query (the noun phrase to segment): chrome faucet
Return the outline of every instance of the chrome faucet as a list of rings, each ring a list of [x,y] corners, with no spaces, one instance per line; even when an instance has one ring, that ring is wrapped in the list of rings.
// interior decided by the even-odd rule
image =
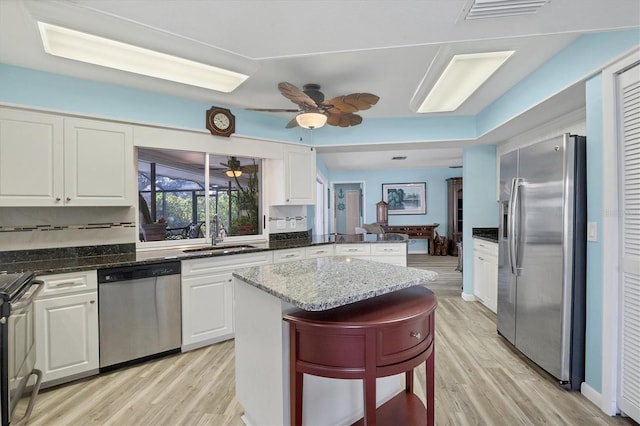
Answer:
[[[226,235],[226,232],[224,228],[222,228],[218,233],[218,234],[216,237],[215,234],[212,238],[212,246],[214,246],[219,243],[221,243],[223,242]]]

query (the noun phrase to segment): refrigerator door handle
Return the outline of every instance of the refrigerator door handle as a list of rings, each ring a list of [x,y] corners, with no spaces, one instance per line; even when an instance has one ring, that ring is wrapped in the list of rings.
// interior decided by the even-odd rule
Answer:
[[[518,222],[519,214],[519,190],[522,179],[520,178],[513,178],[511,188],[511,198],[509,203],[508,220],[509,227],[508,232],[509,232],[508,245],[509,257],[512,274],[519,275],[519,271],[520,269],[517,263],[518,256],[517,249],[517,242],[519,241],[520,225]]]

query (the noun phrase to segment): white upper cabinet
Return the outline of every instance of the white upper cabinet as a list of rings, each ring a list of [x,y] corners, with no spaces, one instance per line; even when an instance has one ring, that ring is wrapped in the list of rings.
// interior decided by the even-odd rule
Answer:
[[[63,117],[54,115],[0,108],[0,206],[129,206],[133,204],[134,186],[133,136],[131,126],[115,123]]]
[[[270,175],[270,192],[269,203],[272,205],[312,205],[316,203],[316,153],[311,147],[297,146],[293,146],[289,145],[284,149],[283,160],[273,160]]]
[[[133,138],[131,126],[114,123],[73,118],[75,119],[65,119],[64,157],[65,161],[65,203],[74,206],[128,206],[133,204],[134,167],[133,154]]]
[[[64,182],[63,165],[63,119],[57,116],[4,109],[0,109],[0,206],[51,206],[63,204]]]

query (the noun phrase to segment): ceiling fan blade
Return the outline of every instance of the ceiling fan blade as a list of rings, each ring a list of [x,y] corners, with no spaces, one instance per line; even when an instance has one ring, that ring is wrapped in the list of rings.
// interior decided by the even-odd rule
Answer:
[[[299,109],[288,109],[268,108],[245,108],[245,110],[253,111],[268,112],[299,112]]]
[[[335,114],[329,113],[327,121],[327,124],[334,126],[341,127],[348,127],[357,125],[361,124],[362,120],[363,120],[361,116],[356,114],[349,113],[343,114]]]
[[[296,118],[294,117],[293,119],[289,121],[285,127],[286,128],[292,128],[298,126],[298,124]]]
[[[294,103],[301,106],[303,108],[317,108],[316,102],[310,97],[298,88],[292,84],[287,82],[282,82],[278,84],[278,88],[284,97],[290,100]]]
[[[346,113],[350,113],[362,110],[366,110],[370,108],[378,102],[379,98],[378,96],[368,93],[355,93],[350,95],[340,96],[323,102],[323,105],[331,105],[333,109]]]

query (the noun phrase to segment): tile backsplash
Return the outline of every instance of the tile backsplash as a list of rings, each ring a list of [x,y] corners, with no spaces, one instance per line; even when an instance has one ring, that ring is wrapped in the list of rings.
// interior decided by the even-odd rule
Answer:
[[[306,206],[270,206],[268,219],[269,221],[269,234],[286,233],[307,231],[307,211]]]
[[[95,245],[136,243],[138,231],[136,226],[134,207],[21,207],[17,208],[3,207],[0,211],[0,245],[1,251],[69,247]]]

